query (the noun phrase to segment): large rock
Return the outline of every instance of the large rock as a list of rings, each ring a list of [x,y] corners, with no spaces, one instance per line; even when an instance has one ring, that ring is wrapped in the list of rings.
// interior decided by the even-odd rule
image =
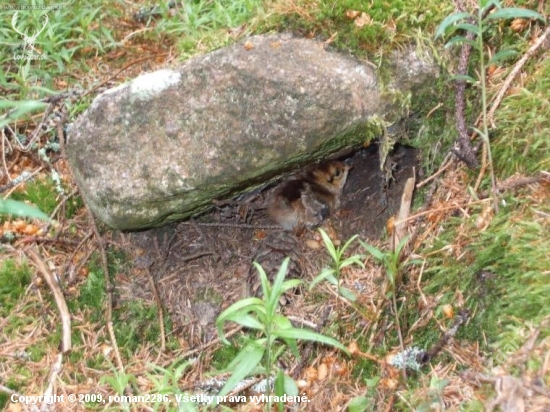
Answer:
[[[142,75],[97,97],[87,111],[75,122],[70,131],[67,149],[74,173],[85,200],[102,221],[117,229],[138,229],[160,225],[202,212],[212,205],[212,199],[222,199],[262,184],[280,174],[326,156],[336,151],[362,143],[368,137],[369,123],[374,117],[378,126],[388,105],[382,103],[373,69],[352,58],[326,50],[323,43],[283,34],[251,37],[244,42],[187,61],[179,67]]]

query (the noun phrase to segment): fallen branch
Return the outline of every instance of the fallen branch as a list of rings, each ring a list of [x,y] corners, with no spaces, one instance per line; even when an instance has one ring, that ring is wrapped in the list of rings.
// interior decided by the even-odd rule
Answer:
[[[59,373],[62,369],[63,357],[63,353],[58,353],[56,361],[52,367],[48,381],[49,383],[47,388],[43,395],[45,399],[42,403],[40,410],[45,412],[52,404],[51,402],[47,402],[46,399],[50,399],[54,394],[54,387],[57,377]]]
[[[250,229],[254,230],[258,229],[263,229],[280,231],[284,230],[280,226],[274,225],[259,225],[240,223],[208,223],[192,221],[185,221],[183,222],[179,222],[179,224],[184,225],[195,226],[195,225],[207,227],[222,227],[242,229]]]
[[[413,171],[413,176],[406,181],[401,199],[401,203],[399,212],[397,219],[399,223],[395,225],[393,233],[390,239],[390,249],[395,252],[402,239],[404,239],[407,233],[407,227],[406,223],[410,213],[415,185],[414,168]]]
[[[106,319],[106,324],[114,351],[119,372],[125,372],[113,327],[112,311],[113,309],[113,287],[111,283],[109,275],[107,258],[103,240],[98,229],[93,214],[86,203],[86,207],[89,217],[90,223],[97,241],[101,259],[101,263],[104,275],[104,285],[107,298]]]
[[[219,337],[209,342],[208,343],[197,348],[189,351],[180,356],[179,359],[184,359],[204,351],[212,346],[213,346],[222,341]],[[225,337],[228,338],[232,336],[242,329],[244,327],[240,326],[237,326],[237,327],[226,333],[225,332]]]
[[[458,331],[460,327],[468,321],[470,317],[470,313],[467,309],[462,309],[456,316],[452,325],[443,335],[437,343],[428,350],[418,355],[417,359],[421,364],[425,364],[429,362],[436,356],[452,337],[454,337]]]
[[[497,185],[497,190],[500,192],[508,191],[531,184],[536,183],[541,183],[545,182],[550,185],[550,173],[545,171],[541,171],[538,175],[534,176],[526,176],[528,177],[520,176],[512,176],[507,179],[503,182]],[[489,193],[482,192],[480,197],[486,197]]]
[[[403,220],[399,220],[395,222],[395,225],[408,221],[416,219],[420,217],[428,214],[433,213],[449,210],[457,209],[467,207],[478,204],[486,203],[493,200],[489,198],[486,198],[481,200],[451,206],[436,208],[438,209],[432,209],[421,212],[414,215],[410,216]]]
[[[164,324],[164,310],[155,280],[149,268],[146,268],[145,270],[151,286],[155,300],[157,308],[159,324],[161,343],[160,353],[159,354],[165,351],[165,346],[166,338]]]
[[[488,113],[487,117],[491,127],[495,128],[494,115],[495,111],[499,106],[504,96],[510,87],[515,78],[525,64],[545,41],[550,33],[550,25],[545,31],[514,66],[512,70],[504,82],[501,88],[495,97],[492,105]]]
[[[458,138],[454,146],[450,151],[453,153],[471,169],[477,167],[478,163],[475,151],[472,147],[465,118],[465,100],[466,80],[456,80],[455,115],[456,126],[458,134]],[[469,59],[472,47],[470,43],[474,38],[474,33],[468,30],[465,36],[467,40],[462,46],[457,72],[459,76],[467,75]],[[463,0],[458,0],[455,2],[457,11],[464,12],[466,8]]]
[[[54,298],[59,311],[62,323],[62,334],[61,353],[65,353],[71,350],[72,345],[71,342],[71,320],[69,311],[63,295],[57,281],[52,274],[43,260],[38,254],[37,252],[32,249],[27,249],[26,253],[36,265],[39,271],[53,293]]]
[[[424,186],[428,183],[433,180],[449,168],[453,163],[452,159],[453,159],[451,154],[449,152],[445,158],[442,163],[437,172],[436,172],[421,182],[416,185],[416,188],[419,189]]]

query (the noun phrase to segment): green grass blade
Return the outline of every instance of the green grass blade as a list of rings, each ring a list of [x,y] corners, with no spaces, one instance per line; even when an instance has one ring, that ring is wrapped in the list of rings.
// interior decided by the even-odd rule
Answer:
[[[17,119],[21,118],[26,114],[32,112],[45,109],[48,105],[45,103],[38,101],[31,100],[12,102],[4,100],[0,100],[0,110],[4,109],[8,110],[11,109],[15,109],[9,115],[1,119],[0,120],[0,128],[3,128],[10,123]]]
[[[376,259],[381,262],[384,258],[384,253],[379,249],[362,241],[360,241],[361,246]]]
[[[338,255],[334,245],[332,241],[325,231],[321,228],[317,229],[321,235],[322,238],[326,248],[330,255],[333,260],[333,261],[337,262],[338,260]]]
[[[537,12],[532,10],[521,8],[503,8],[491,13],[486,17],[485,16],[485,20],[506,19],[516,19],[520,18],[525,19],[532,19],[539,20],[545,22],[545,18]]]
[[[450,15],[445,18],[436,30],[435,37],[436,38],[440,37],[444,35],[448,28],[455,24],[456,22],[467,19],[473,19],[472,15],[466,12],[458,12]]]
[[[228,367],[228,369],[232,370],[232,374],[220,392],[218,396],[226,396],[237,384],[240,381],[250,374],[260,362],[265,351],[264,347],[255,342],[252,342],[241,350],[237,356],[233,360]]]
[[[281,338],[294,339],[306,340],[313,341],[329,345],[339,349],[348,354],[350,354],[346,347],[336,340],[332,338],[323,335],[309,330],[303,329],[291,328],[293,329],[287,329],[274,331],[274,334]]]
[[[35,218],[47,221],[51,221],[50,217],[46,214],[37,208],[29,205],[23,202],[10,199],[0,199],[0,215],[9,215],[21,217],[26,217]]]
[[[279,298],[282,293],[282,287],[287,271],[288,266],[290,259],[289,257],[285,258],[278,271],[274,280],[273,286],[272,291],[273,289],[273,293],[272,300],[277,303]]]
[[[445,44],[445,48],[449,48],[457,44],[461,45],[462,44],[468,44],[477,51],[481,51],[478,43],[463,36],[456,36],[451,39]]]
[[[493,56],[491,58],[488,63],[488,65],[495,64],[500,61],[509,59],[514,57],[518,55],[519,53],[515,50],[501,50]]]
[[[341,295],[346,299],[351,302],[355,302],[357,299],[356,295],[349,289],[344,287],[340,287],[339,290],[339,294]]]
[[[457,29],[461,29],[472,33],[476,35],[476,36],[480,36],[481,34],[479,27],[470,23],[461,23],[456,25]]]
[[[309,288],[309,290],[312,290],[314,286],[326,279],[327,279],[331,276],[334,277],[335,273],[334,269],[330,269],[326,268],[322,270],[322,272],[310,283]]]

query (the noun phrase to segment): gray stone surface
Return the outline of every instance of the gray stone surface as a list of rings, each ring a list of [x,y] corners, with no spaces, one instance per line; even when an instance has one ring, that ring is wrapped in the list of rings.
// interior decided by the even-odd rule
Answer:
[[[164,224],[200,213],[212,205],[212,199],[223,199],[263,184],[270,179],[343,149],[361,144],[369,135],[369,122],[384,117],[387,106],[383,103],[373,68],[352,58],[326,50],[323,43],[282,34],[250,37],[244,42],[187,61],[180,66],[142,75],[131,81],[101,94],[70,128],[67,151],[77,182],[85,199],[95,214],[109,226],[120,229],[140,229]]]

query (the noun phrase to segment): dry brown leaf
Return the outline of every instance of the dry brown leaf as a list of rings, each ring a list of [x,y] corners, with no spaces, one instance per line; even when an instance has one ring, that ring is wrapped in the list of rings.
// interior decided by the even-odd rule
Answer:
[[[497,70],[498,66],[494,65],[489,65],[487,68],[487,74],[489,77]]]
[[[368,14],[364,12],[362,12],[360,16],[354,20],[354,23],[356,27],[360,28],[368,24],[370,24],[372,20]]]
[[[393,390],[397,388],[398,384],[398,380],[397,379],[389,378],[381,378],[379,384],[381,388],[389,389]]]
[[[511,29],[516,32],[520,32],[525,30],[529,25],[529,21],[525,19],[517,18],[512,21],[510,25]]]
[[[492,206],[488,205],[487,205],[480,215],[477,217],[476,221],[476,225],[477,229],[481,231],[485,231],[489,225],[492,220],[493,216],[493,210]]]
[[[391,216],[387,221],[386,224],[386,228],[389,236],[393,235],[395,228],[395,223],[396,219],[395,216]]]
[[[510,96],[519,94],[522,92],[523,88],[519,87],[515,87],[513,86],[507,91],[506,96]]]
[[[444,305],[442,309],[444,316],[448,319],[450,319],[454,317],[454,310],[452,306],[453,305],[447,304],[445,305]]]
[[[18,219],[18,220],[12,222],[12,230],[13,230],[19,233],[23,232],[23,230],[27,227],[28,223],[23,220]]]
[[[316,368],[314,367],[308,367],[305,372],[305,376],[308,381],[313,381],[318,379],[318,372]]]
[[[349,370],[346,364],[342,362],[338,362],[333,365],[333,369],[334,375],[341,377],[347,376],[349,374]]]
[[[256,230],[254,234],[254,239],[257,240],[262,240],[266,238],[267,236],[267,232],[264,230]]]
[[[347,18],[352,19],[354,19],[358,17],[360,13],[359,11],[353,10],[347,10],[345,14]]]
[[[328,367],[326,363],[322,363],[319,367],[318,369],[317,376],[317,380],[321,381],[325,379],[328,375]]]
[[[352,355],[356,354],[360,352],[357,342],[353,341],[348,346],[348,350]]]
[[[6,412],[21,412],[22,410],[22,408],[21,403],[10,403],[6,409]]]
[[[315,250],[317,250],[321,248],[321,245],[317,240],[313,239],[307,239],[305,242],[307,247],[310,249]]]
[[[297,387],[301,390],[304,390],[309,387],[309,383],[306,380],[300,379],[296,381],[296,383]]]
[[[28,224],[27,226],[23,228],[22,233],[26,235],[31,236],[37,235],[40,230],[36,225],[32,224]]]

